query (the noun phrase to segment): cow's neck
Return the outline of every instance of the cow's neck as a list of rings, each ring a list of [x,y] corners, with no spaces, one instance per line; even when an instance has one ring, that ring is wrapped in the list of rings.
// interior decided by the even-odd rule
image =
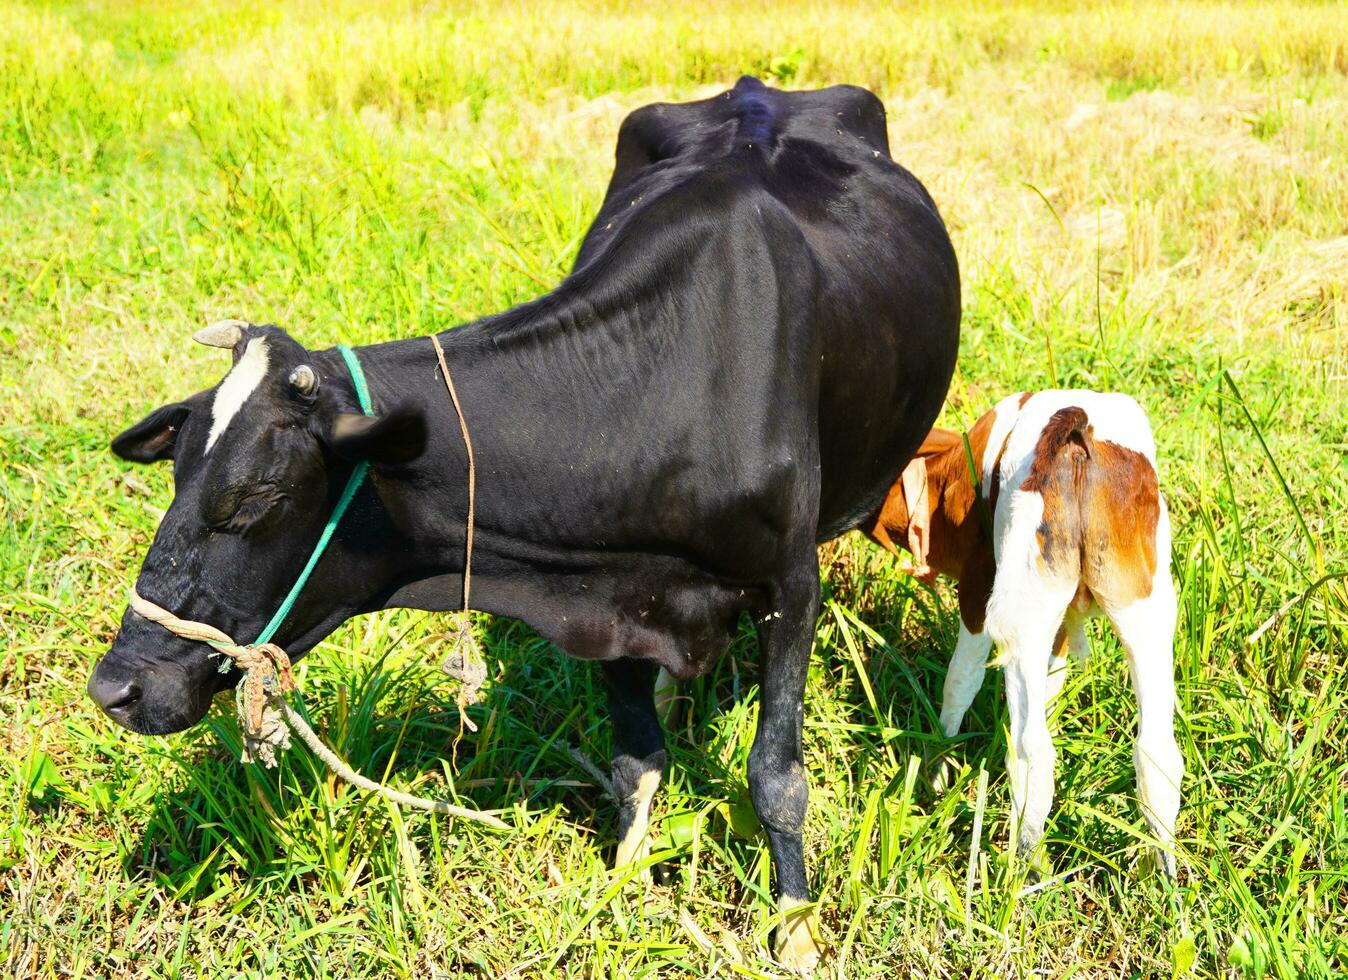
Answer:
[[[621,426],[624,415],[619,406],[638,404],[649,381],[643,372],[658,369],[648,348],[634,356],[630,348],[642,342],[635,301],[602,303],[552,296],[438,335],[462,403],[477,458],[477,497],[473,574],[485,589],[494,570],[510,563],[583,566],[585,545],[595,539],[594,516],[562,502],[569,493],[586,494],[594,473],[595,448],[610,434],[585,419],[608,418],[610,428]],[[457,415],[438,369],[434,346],[426,336],[358,349],[377,404],[409,403],[421,409],[428,423],[428,448],[412,465],[372,475],[379,504],[400,533],[400,556],[383,572],[394,581],[374,606],[455,607],[461,594],[467,505],[467,458]]]

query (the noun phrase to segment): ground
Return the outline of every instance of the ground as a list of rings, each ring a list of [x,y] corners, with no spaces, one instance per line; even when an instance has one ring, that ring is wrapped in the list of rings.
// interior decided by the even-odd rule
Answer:
[[[1182,605],[1176,649],[1180,743],[1187,761],[1177,890],[1148,872],[1130,762],[1135,712],[1117,642],[1096,631],[1091,664],[1073,673],[1058,709],[1059,791],[1040,888],[1006,865],[1005,711],[993,671],[952,754],[960,772],[944,797],[926,788],[943,667],[956,635],[953,595],[912,582],[855,535],[831,546],[805,718],[812,800],[807,834],[830,976],[1325,976],[1348,971],[1348,682],[1345,672],[1348,311],[1348,11],[1340,4],[991,5],[486,5],[0,3],[0,867],[0,965],[16,976],[650,976],[770,974],[767,849],[748,805],[743,771],[757,709],[755,655],[748,634],[674,705],[670,777],[654,808],[663,884],[608,872],[616,811],[572,752],[604,761],[610,737],[594,668],[567,660],[518,623],[477,619],[492,675],[458,747],[453,685],[438,672],[444,618],[397,611],[350,622],[305,661],[300,686],[315,723],[361,771],[507,813],[510,836],[374,803],[330,780],[301,748],[272,773],[240,767],[234,713],[222,702],[198,730],[161,740],[134,737],[99,715],[82,692],[89,669],[111,639],[140,559],[171,491],[169,472],[117,463],[108,438],[153,407],[215,382],[227,365],[187,336],[219,315],[278,321],[311,346],[422,335],[532,297],[562,277],[604,189],[619,119],[647,101],[706,96],[747,72],[789,87],[858,82],[885,99],[894,155],[926,182],[947,220],[962,264],[965,302],[961,356],[943,422],[963,427],[1008,392],[1058,385],[1127,390],[1150,410],[1175,526],[1174,568]]]

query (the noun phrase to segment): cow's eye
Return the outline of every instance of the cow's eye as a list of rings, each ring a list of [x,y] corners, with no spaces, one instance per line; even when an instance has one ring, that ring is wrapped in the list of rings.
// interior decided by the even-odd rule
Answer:
[[[241,489],[227,496],[220,509],[223,516],[210,524],[212,530],[232,534],[241,534],[260,520],[286,497],[275,484],[260,484]]]

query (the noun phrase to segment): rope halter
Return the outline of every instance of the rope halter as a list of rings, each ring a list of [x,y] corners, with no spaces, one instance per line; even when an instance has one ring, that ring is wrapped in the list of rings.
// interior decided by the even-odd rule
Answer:
[[[358,773],[327,747],[284,696],[297,690],[287,653],[271,639],[287,617],[369,469],[363,460],[353,471],[306,564],[279,608],[252,644],[237,644],[229,635],[209,624],[181,618],[132,590],[129,606],[135,613],[184,639],[205,643],[238,666],[244,676],[236,691],[236,705],[244,738],[243,763],[259,761],[270,767],[276,765],[276,750],[289,748],[291,729],[343,780],[399,804],[470,820],[504,831],[510,826],[490,814],[396,791]],[[367,416],[374,415],[364,374],[354,352],[342,345],[337,348],[350,372],[361,409]],[[438,341],[432,338],[467,443],[467,426]],[[471,446],[469,442],[470,496],[467,561],[471,561],[473,472]],[[468,603],[468,571],[466,562],[464,581],[464,613]]]
[[[206,643],[236,664],[244,675],[236,693],[236,703],[245,742],[241,762],[261,761],[267,767],[275,766],[275,750],[289,748],[288,730],[279,720],[272,702],[296,689],[288,656],[278,645],[269,642],[247,646],[237,644],[224,632],[208,624],[181,618],[145,598],[133,589],[129,605],[137,614],[182,638]]]

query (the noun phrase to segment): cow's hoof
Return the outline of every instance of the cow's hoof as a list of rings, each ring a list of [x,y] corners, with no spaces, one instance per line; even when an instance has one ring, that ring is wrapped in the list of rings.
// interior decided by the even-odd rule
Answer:
[[[814,909],[810,907],[794,912],[786,909],[784,921],[776,930],[774,941],[774,957],[779,964],[800,974],[812,974],[820,962],[822,950],[814,936]]]
[[[647,861],[650,854],[650,844],[644,841],[639,847],[624,854],[621,850],[615,857],[612,871],[615,875],[624,873],[634,864]],[[647,864],[634,874],[632,879],[644,885],[650,885],[654,883],[653,867]]]
[[[1023,871],[1025,885],[1034,885],[1053,875],[1053,869],[1046,848],[1042,846],[1042,831],[1031,839],[1021,838],[1016,845],[1016,861]]]

